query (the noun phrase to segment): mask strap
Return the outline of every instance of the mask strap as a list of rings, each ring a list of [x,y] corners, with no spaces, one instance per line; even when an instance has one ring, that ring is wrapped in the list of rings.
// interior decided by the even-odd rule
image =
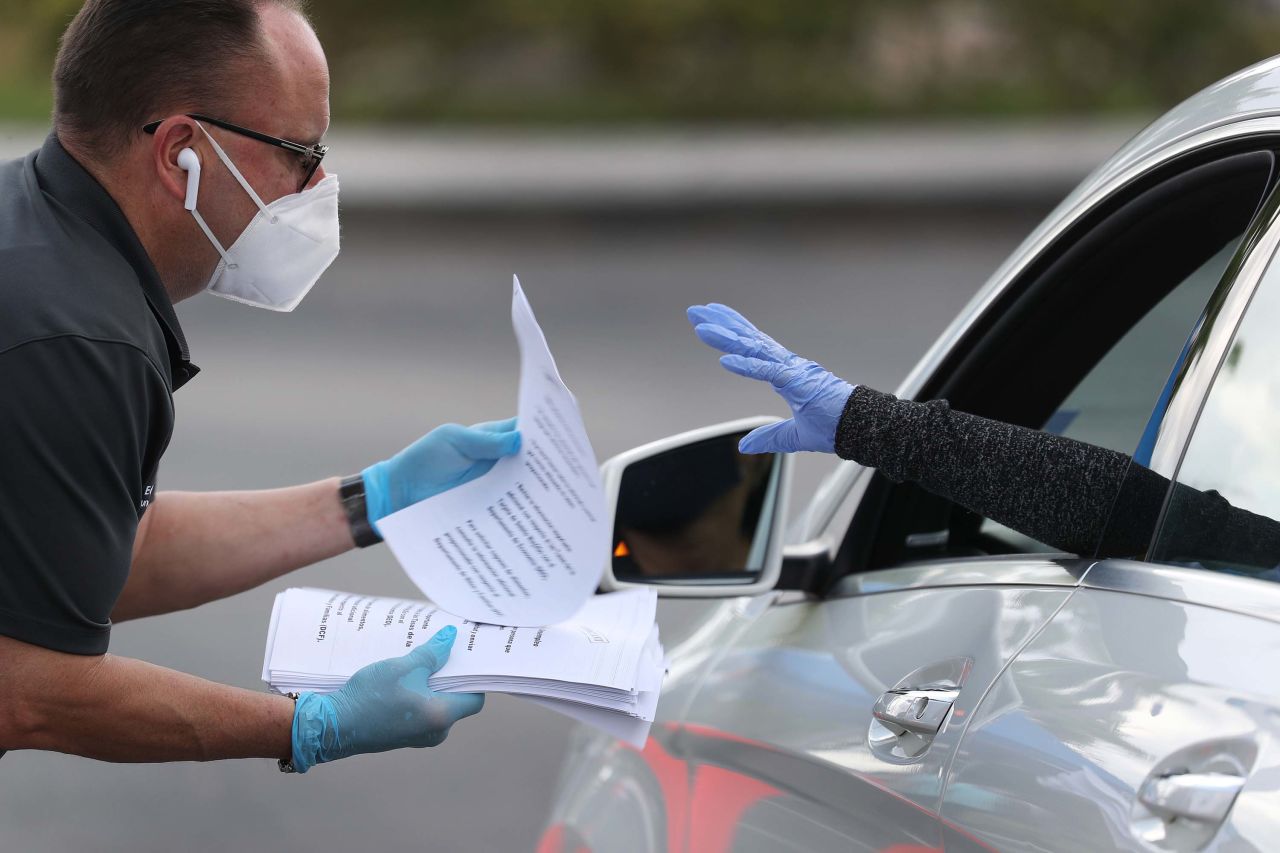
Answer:
[[[197,210],[191,209],[191,213],[206,236],[222,257],[228,268],[236,269],[238,266],[231,258],[216,238],[207,224],[201,215]]]
[[[196,121],[197,125],[202,129],[220,159],[251,198],[264,215],[274,224],[277,219],[269,212],[267,207],[217,141],[200,122]],[[208,234],[208,229],[197,216],[198,221]]]

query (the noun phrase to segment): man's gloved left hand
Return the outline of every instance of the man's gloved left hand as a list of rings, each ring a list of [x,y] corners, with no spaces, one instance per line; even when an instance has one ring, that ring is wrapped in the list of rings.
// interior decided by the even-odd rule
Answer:
[[[390,459],[372,465],[362,472],[368,519],[372,523],[398,510],[482,476],[492,468],[498,459],[519,451],[521,440],[515,417],[507,420],[477,424],[471,427],[449,424],[438,427]]]
[[[406,655],[370,664],[356,672],[340,690],[327,695],[304,693],[296,700],[292,732],[292,757],[294,769],[302,774],[314,765],[356,755],[405,748],[433,747],[443,742],[456,720],[478,713],[484,705],[484,694],[436,692],[430,688],[429,678],[446,664],[457,632],[453,626],[446,626],[426,642]]]

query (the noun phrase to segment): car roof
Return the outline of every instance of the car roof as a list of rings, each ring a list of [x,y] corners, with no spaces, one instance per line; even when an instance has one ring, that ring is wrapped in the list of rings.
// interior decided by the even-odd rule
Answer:
[[[1084,180],[1067,199],[1083,197],[1115,176],[1181,142],[1210,130],[1224,128],[1258,118],[1280,115],[1280,56],[1276,56],[1237,72],[1209,86],[1186,100],[1153,122],[1135,136],[1107,161]]]
[[[949,350],[979,316],[1015,278],[1018,271],[1105,194],[1124,176],[1145,171],[1202,140],[1216,142],[1263,132],[1280,134],[1280,56],[1276,56],[1232,74],[1195,94],[1147,126],[1082,181],[1064,200],[1043,220],[993,274],[898,388],[899,396],[913,397]]]

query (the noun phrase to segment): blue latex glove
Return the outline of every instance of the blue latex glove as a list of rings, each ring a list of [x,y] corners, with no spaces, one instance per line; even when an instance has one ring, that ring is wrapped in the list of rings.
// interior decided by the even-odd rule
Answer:
[[[792,409],[792,418],[754,430],[742,439],[739,446],[742,453],[761,453],[806,451],[833,452],[836,429],[847,401],[855,387],[832,374],[820,365],[796,355],[759,330],[740,314],[728,306],[713,304],[689,307],[688,315],[698,337],[705,343],[725,353],[720,360],[725,368],[738,375],[769,382]]]
[[[484,704],[484,695],[471,693],[440,693],[430,690],[427,679],[447,662],[457,629],[448,625],[407,655],[370,664],[355,673],[343,688],[330,694],[303,693],[297,700],[292,730],[293,765],[300,774],[315,765],[355,755],[408,747],[435,747],[444,741],[455,721],[479,712]]]
[[[374,522],[398,510],[482,476],[490,470],[498,459],[519,451],[521,438],[516,426],[516,418],[506,420],[477,424],[471,427],[449,424],[438,427],[390,459],[375,464],[363,470],[368,520]]]

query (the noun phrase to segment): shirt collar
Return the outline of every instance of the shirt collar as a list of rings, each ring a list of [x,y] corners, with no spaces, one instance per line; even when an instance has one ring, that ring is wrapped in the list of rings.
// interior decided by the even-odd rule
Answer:
[[[35,168],[42,189],[75,215],[99,232],[133,268],[146,298],[163,331],[169,352],[174,391],[189,381],[200,369],[190,362],[189,350],[171,300],[160,279],[159,275],[132,227],[117,204],[103,186],[66,151],[54,133],[50,134],[36,155]]]

